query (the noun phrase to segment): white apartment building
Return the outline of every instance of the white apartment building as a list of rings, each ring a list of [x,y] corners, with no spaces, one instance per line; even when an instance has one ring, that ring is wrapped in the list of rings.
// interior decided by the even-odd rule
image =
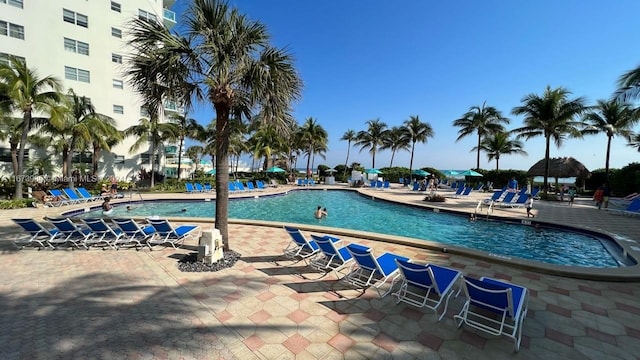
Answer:
[[[40,77],[52,75],[62,81],[65,91],[72,88],[77,95],[89,97],[97,112],[107,115],[115,119],[120,130],[136,124],[146,114],[139,97],[125,82],[123,62],[127,55],[126,34],[127,23],[135,17],[161,22],[169,28],[176,24],[175,13],[169,10],[176,0],[0,0],[0,61],[7,61],[8,54],[24,58],[29,69],[36,69]],[[130,154],[129,149],[136,139],[128,138],[122,143],[111,149],[110,153],[103,153],[100,162],[100,176],[114,175],[122,179],[130,179],[137,174],[141,167],[150,169],[148,149],[142,148],[138,154]],[[179,149],[175,146],[165,148],[165,155],[157,159],[156,169],[163,172],[168,158],[175,157]],[[5,173],[10,173],[9,146],[0,144],[0,165]],[[77,156],[77,161],[90,163],[91,152]],[[174,104],[165,103],[165,112],[182,110]],[[52,163],[61,169],[61,159],[52,159]],[[30,150],[29,157],[36,157],[36,151]]]

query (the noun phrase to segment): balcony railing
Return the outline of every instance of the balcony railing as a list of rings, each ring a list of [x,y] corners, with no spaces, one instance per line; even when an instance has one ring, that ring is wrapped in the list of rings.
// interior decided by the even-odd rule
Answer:
[[[163,23],[166,27],[170,29],[171,28],[176,24],[176,16],[175,12],[172,11],[165,8],[164,10],[163,8]]]

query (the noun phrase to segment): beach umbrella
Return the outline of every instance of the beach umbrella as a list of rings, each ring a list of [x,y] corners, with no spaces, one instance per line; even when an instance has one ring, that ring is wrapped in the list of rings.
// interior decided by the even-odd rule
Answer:
[[[365,171],[368,174],[382,174],[382,172],[380,170],[373,168],[371,169],[369,169]]]
[[[471,170],[465,170],[467,171],[458,172],[458,175],[463,176],[478,177],[482,177],[483,175],[475,171]]]
[[[286,172],[285,170],[279,167],[275,166],[272,167],[266,170],[267,173],[281,173]]]
[[[211,169],[213,170],[209,170],[207,173],[207,174],[214,175],[216,174],[216,169]]]
[[[424,170],[420,169],[416,169],[412,171],[412,174],[415,175],[425,177],[429,175],[430,175],[430,173]]]
[[[453,177],[460,176],[460,173],[456,171],[452,170],[442,170],[441,172],[447,177]]]

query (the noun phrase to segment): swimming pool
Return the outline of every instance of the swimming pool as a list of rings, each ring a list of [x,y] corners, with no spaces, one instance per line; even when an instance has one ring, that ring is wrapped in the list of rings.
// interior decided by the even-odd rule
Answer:
[[[229,203],[229,218],[273,221],[317,225],[395,235],[426,240],[480,250],[494,254],[562,265],[603,268],[613,268],[621,266],[603,244],[609,240],[586,234],[549,228],[537,229],[531,226],[494,221],[468,221],[466,217],[445,213],[438,213],[421,208],[372,199],[351,191],[292,191],[285,195],[254,198],[231,199]],[[124,206],[116,206],[110,217],[150,216],[171,217],[200,217],[214,219],[215,201],[147,201],[142,205],[134,205],[129,212]],[[329,216],[320,220],[314,218],[314,211],[317,206],[327,207]],[[85,217],[97,216],[100,210],[79,215]]]

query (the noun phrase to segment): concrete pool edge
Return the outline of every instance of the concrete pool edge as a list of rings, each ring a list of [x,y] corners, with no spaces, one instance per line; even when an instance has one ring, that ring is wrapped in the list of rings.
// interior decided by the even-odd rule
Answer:
[[[603,235],[609,238],[623,250],[625,254],[635,261],[634,265],[611,268],[595,268],[558,265],[488,253],[483,251],[448,245],[428,240],[417,240],[405,237],[344,229],[309,225],[255,220],[235,219],[230,218],[228,223],[259,226],[278,227],[285,225],[296,226],[304,230],[327,234],[340,235],[398,244],[418,248],[422,248],[433,251],[450,253],[507,265],[547,274],[580,279],[623,282],[640,281],[640,267],[636,256],[630,246],[619,239],[617,235],[578,226],[567,227],[563,224],[556,224],[546,221],[536,221],[545,224],[551,224],[563,228],[574,228]],[[436,209],[452,213],[467,214],[471,212],[447,207],[437,207],[424,204],[409,204],[389,199],[378,193],[371,194],[353,189],[349,190],[355,190],[364,196],[372,196],[378,199],[405,205]],[[181,223],[190,222],[208,224],[213,224],[215,220],[203,218],[168,217],[169,220]],[[269,196],[286,194],[290,191],[303,190],[295,188],[285,188],[274,193],[253,194],[245,197]],[[63,212],[61,215],[65,216],[74,215],[85,211],[82,207],[77,209]],[[148,199],[154,201],[204,200],[191,198],[169,199],[160,199]],[[522,219],[494,216],[499,219],[520,222]],[[117,204],[122,205],[130,202],[124,199]],[[85,204],[86,207],[94,209],[100,207]],[[327,190],[321,188],[312,190]],[[138,218],[144,220],[143,216]]]

